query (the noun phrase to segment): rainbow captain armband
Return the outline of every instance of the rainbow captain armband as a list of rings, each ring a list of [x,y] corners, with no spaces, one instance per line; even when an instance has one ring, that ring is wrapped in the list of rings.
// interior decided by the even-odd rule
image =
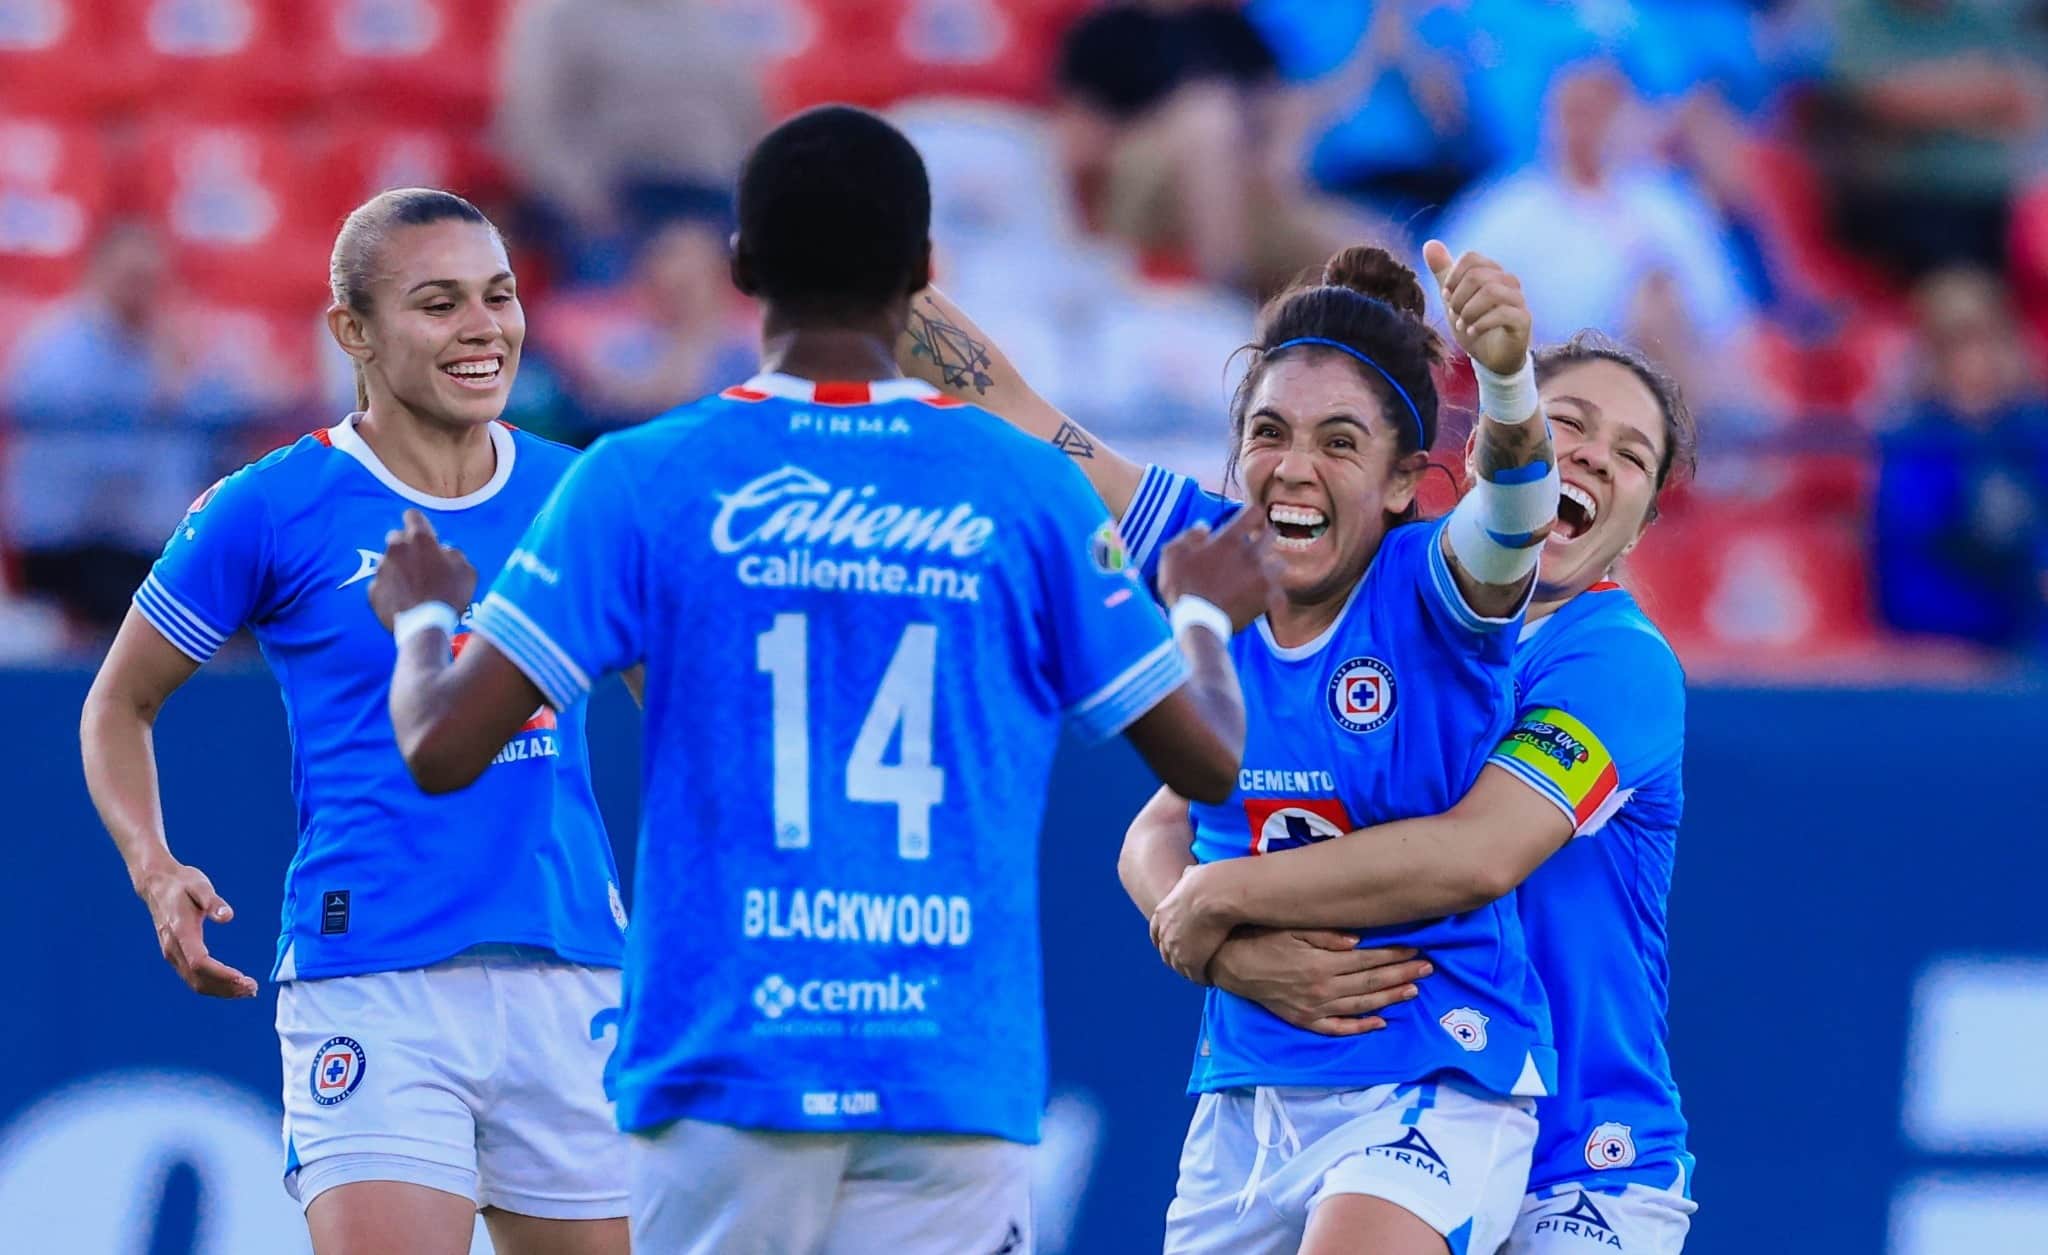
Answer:
[[[1618,771],[1610,753],[1590,728],[1563,710],[1545,707],[1526,711],[1488,759],[1511,772],[1552,801],[1572,819],[1575,835],[1588,835],[1606,823],[1634,791],[1619,789]]]

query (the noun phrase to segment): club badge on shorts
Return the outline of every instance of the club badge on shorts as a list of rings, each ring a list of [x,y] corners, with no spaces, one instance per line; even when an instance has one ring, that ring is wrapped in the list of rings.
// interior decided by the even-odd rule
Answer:
[[[366,1072],[366,1055],[360,1044],[347,1036],[334,1036],[324,1043],[316,1053],[310,1079],[311,1097],[320,1106],[333,1106],[345,1100],[356,1090]]]

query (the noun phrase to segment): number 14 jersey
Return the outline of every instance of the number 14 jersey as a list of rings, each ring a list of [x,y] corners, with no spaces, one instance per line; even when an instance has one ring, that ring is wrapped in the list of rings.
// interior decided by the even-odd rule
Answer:
[[[646,662],[644,810],[614,1090],[627,1130],[684,1118],[775,1130],[962,1133],[1035,1141],[1047,1084],[1038,931],[1037,844],[1049,771],[1063,718],[1094,739],[1113,736],[1185,681],[1185,666],[1160,612],[1133,577],[1108,516],[1079,471],[1054,449],[912,380],[829,385],[772,374],[597,443],[568,476],[479,608],[475,629],[505,652],[558,708],[573,705],[597,675]]]

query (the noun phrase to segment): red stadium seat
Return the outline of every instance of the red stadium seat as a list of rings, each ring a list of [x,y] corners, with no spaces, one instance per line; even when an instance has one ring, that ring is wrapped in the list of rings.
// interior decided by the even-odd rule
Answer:
[[[472,199],[487,196],[503,182],[481,134],[445,128],[362,126],[338,132],[322,152],[316,184],[322,212],[336,227],[349,210],[379,192],[393,187],[420,186],[449,189]]]
[[[108,0],[0,0],[0,112],[20,111],[71,116],[89,115],[118,102],[132,91],[134,84],[115,66],[109,34],[112,16]]]
[[[304,195],[312,172],[299,144],[281,130],[226,124],[162,121],[146,129],[141,146],[140,171],[145,204],[168,235],[181,279],[197,293],[214,299],[292,309],[325,299],[327,255],[335,222]]]
[[[211,117],[275,117],[278,111],[301,108],[314,98],[318,85],[313,62],[305,54],[304,20],[312,6],[268,0],[107,0],[112,28],[126,43],[113,51],[114,61],[137,80],[144,94],[139,111],[154,115],[170,105],[183,115]]]
[[[286,312],[190,299],[174,302],[167,324],[180,366],[181,383],[189,387],[205,382],[205,393],[234,398],[235,405],[253,412],[272,412],[317,401],[320,380],[315,353],[325,334],[317,314],[311,310]]]
[[[90,247],[110,200],[109,168],[99,130],[91,124],[58,122],[0,114],[0,274],[10,286],[46,294],[60,293],[75,283],[83,272]]]
[[[343,105],[359,100],[374,100],[379,117],[470,126],[487,121],[494,96],[499,47],[508,6],[498,0],[329,0],[311,9],[304,62],[316,65],[328,97]]]
[[[809,0],[816,33],[798,54],[771,67],[768,77],[770,99],[779,109],[794,110],[831,99],[881,108],[910,97],[942,95],[1042,102],[1048,94],[1052,60],[1066,19],[1076,8],[1073,0]]]
[[[1807,518],[1784,518],[1742,507],[1728,509],[1697,497],[1689,507],[1662,518],[1627,561],[1625,579],[1687,664],[1757,673],[1867,651],[1877,636],[1871,619],[1864,539],[1859,516],[1845,512]]]
[[[57,298],[19,290],[0,289],[0,376],[4,376],[16,345],[27,330],[57,303]],[[4,408],[4,401],[0,401],[0,408]]]
[[[2038,357],[2048,361],[2048,180],[2042,180],[2023,191],[2015,203],[2010,250],[2015,295],[2028,322],[2035,341],[2033,348]]]

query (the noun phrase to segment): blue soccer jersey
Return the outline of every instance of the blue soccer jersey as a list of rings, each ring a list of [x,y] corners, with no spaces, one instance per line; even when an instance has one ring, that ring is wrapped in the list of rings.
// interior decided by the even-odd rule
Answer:
[[[274,979],[317,978],[422,967],[484,943],[529,944],[582,964],[618,966],[625,920],[612,854],[589,781],[583,704],[538,711],[472,787],[456,795],[432,798],[418,791],[398,750],[387,707],[395,646],[369,605],[367,591],[390,532],[409,506],[425,511],[444,540],[464,549],[482,570],[500,566],[575,457],[575,451],[494,423],[496,470],[488,484],[462,499],[435,498],[404,485],[377,459],[350,420],[298,440],[225,478],[195,501],[135,598],[136,609],[175,647],[202,664],[240,627],[248,625],[281,686],[292,743],[299,844],[289,866]]]
[[[1691,1176],[1683,1119],[1665,1045],[1667,994],[1666,909],[1683,800],[1684,677],[1671,648],[1624,589],[1603,583],[1529,627],[1513,661],[1521,713],[1489,761],[1517,775],[1570,816],[1578,837],[1524,881],[1517,898],[1530,949],[1550,997],[1561,1056],[1558,1090],[1538,1105],[1541,1129],[1530,1185],[1532,1191],[1575,1180],[1618,1186],[1632,1181],[1667,1189]]]
[[[1205,862],[1291,848],[1400,819],[1440,813],[1464,796],[1511,721],[1510,654],[1519,617],[1484,619],[1467,606],[1440,547],[1441,524],[1410,524],[1390,531],[1335,623],[1315,640],[1293,648],[1277,645],[1264,618],[1234,639],[1233,650],[1249,719],[1239,790],[1222,806],[1192,804],[1195,855]],[[1292,1027],[1254,1002],[1210,988],[1190,1089],[1195,1093],[1257,1084],[1359,1088],[1457,1073],[1495,1094],[1538,1095],[1550,1092],[1556,1071],[1549,1018],[1511,895],[1489,906],[1444,919],[1363,931],[1361,945],[1421,947],[1437,968],[1416,999],[1386,1014],[1387,1029],[1361,1038],[1331,1038]],[[1221,524],[1240,504],[1204,492],[1190,478],[1149,467],[1123,520],[1133,559],[1151,580],[1164,543],[1196,523]]]
[[[1131,575],[1113,526],[1083,477],[1057,450],[913,380],[835,384],[769,375],[598,442],[569,476],[482,604],[476,623],[558,707],[576,704],[595,676],[646,663],[644,806],[620,1039],[611,1073],[622,1127],[643,1130],[681,1117],[771,1130],[935,1132],[1036,1140],[1047,1081],[1038,933],[1037,846],[1047,782],[1063,718],[1091,739],[1113,736],[1186,680],[1185,665],[1162,616]]]

